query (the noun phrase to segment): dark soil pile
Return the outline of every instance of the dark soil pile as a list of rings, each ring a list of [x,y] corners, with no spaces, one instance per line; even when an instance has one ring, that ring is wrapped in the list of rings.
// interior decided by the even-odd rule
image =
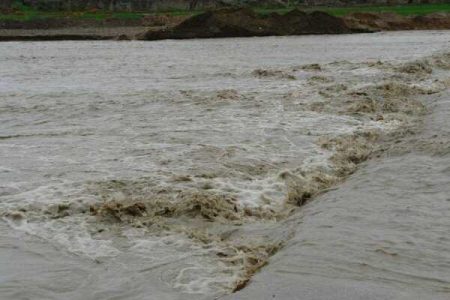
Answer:
[[[345,23],[351,28],[356,29],[376,31],[383,30],[424,30],[431,29],[435,30],[444,29],[450,29],[450,14],[446,13],[435,13],[423,16],[402,16],[391,13],[355,13],[344,17]]]
[[[343,20],[322,12],[318,12],[306,13],[296,9],[286,14],[282,15],[273,13],[267,16],[261,16],[257,14],[249,8],[228,8],[211,11],[197,15],[189,19],[170,29],[155,31],[148,31],[138,38],[146,40],[173,39],[206,38],[231,37],[243,37],[256,36],[318,34],[332,34],[351,33],[356,31],[349,28]]]

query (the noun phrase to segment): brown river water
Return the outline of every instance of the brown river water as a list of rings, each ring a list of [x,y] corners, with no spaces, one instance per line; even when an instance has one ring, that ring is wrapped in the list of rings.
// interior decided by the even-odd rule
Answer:
[[[370,34],[194,40],[149,42],[1,42],[0,46],[0,299],[410,299],[450,299],[450,93],[450,31],[408,31]]]

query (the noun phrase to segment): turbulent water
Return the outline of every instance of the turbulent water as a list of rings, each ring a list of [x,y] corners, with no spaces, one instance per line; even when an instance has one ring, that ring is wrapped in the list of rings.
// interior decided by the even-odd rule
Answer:
[[[433,105],[450,86],[450,32],[412,32],[349,35],[144,42],[88,42],[0,43],[0,227],[0,299],[213,299],[241,289],[251,299],[263,297],[250,294],[256,289],[270,295],[263,287],[279,274],[308,274],[346,282],[363,279],[374,284],[394,282],[389,288],[422,287],[428,293],[449,293],[450,278],[448,229],[450,225],[448,194],[448,132],[438,124],[424,126],[433,113]],[[412,148],[433,154],[423,162],[411,153],[409,168],[401,165]],[[421,140],[416,138],[424,127],[437,132]],[[422,162],[428,173],[425,184],[420,177]],[[386,193],[364,202],[364,195],[375,195],[377,190]],[[380,162],[366,166],[364,162],[378,155]],[[390,176],[401,169],[397,184]],[[350,186],[369,189],[355,193]],[[290,257],[299,259],[290,267]],[[377,258],[364,254],[373,250]],[[388,190],[389,183],[399,188]],[[305,208],[298,207],[313,199]]]

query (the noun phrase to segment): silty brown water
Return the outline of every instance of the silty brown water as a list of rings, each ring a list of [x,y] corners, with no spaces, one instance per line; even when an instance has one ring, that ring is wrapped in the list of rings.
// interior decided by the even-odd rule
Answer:
[[[152,43],[126,42],[7,43],[1,45],[1,163],[2,251],[3,268],[1,293],[6,297],[70,298],[75,299],[120,297],[134,299],[147,299],[150,292],[154,299],[201,298],[209,299],[231,292],[266,263],[270,256],[284,247],[302,226],[296,222],[296,205],[325,188],[336,186],[374,151],[380,151],[391,135],[409,135],[410,128],[417,128],[427,112],[427,95],[441,92],[447,88],[444,51],[448,48],[450,34],[444,32],[405,32],[362,35],[174,41]],[[378,210],[378,205],[368,203],[360,212],[339,210],[343,216]],[[336,232],[345,244],[351,244],[352,237]],[[324,262],[323,268],[333,267],[333,263]],[[386,272],[379,277],[391,280]],[[424,219],[423,229],[428,227],[428,219]],[[398,227],[383,230],[398,232]]]

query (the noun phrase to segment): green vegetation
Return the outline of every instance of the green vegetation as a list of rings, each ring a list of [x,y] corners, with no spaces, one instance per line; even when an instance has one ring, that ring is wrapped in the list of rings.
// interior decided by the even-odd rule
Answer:
[[[23,10],[15,10],[11,13],[0,13],[0,20],[28,21],[47,19],[90,19],[99,21],[112,18],[112,19],[133,20],[141,19],[145,14],[140,12],[116,12],[100,11],[80,12],[58,11],[41,11],[28,8]]]
[[[409,5],[386,6],[362,6],[340,7],[315,7],[299,8],[306,11],[312,11],[316,10],[323,11],[335,16],[343,16],[352,13],[360,12],[379,13],[394,13],[407,16],[410,15],[422,15],[439,12],[443,12],[450,13],[450,4],[407,4]],[[269,14],[275,12],[282,14],[287,12],[293,9],[292,7],[288,8],[254,8],[257,12],[264,15]]]
[[[157,13],[141,12],[114,12],[102,10],[94,11],[41,11],[16,3],[12,11],[6,12],[0,12],[0,20],[28,21],[48,19],[63,19],[86,20],[94,20],[101,21],[107,19],[132,20],[138,20],[147,15],[168,15],[177,16],[199,14],[202,11],[172,10]],[[396,13],[402,15],[421,15],[438,12],[445,12],[450,13],[450,4],[415,4],[410,5],[386,6],[364,6],[342,7],[298,7],[307,11],[320,10],[336,16],[342,16],[350,13],[359,12],[372,12],[376,13],[383,12],[387,12]],[[295,7],[273,8],[264,8],[256,7],[255,11],[260,14],[264,15],[275,12],[283,14],[293,9]]]
[[[400,15],[422,15],[439,12],[445,12],[450,13],[450,4],[408,4],[410,5],[387,6],[366,6],[354,7],[332,8],[325,8],[319,9],[329,13],[336,16],[341,16],[357,12],[387,13],[386,12],[399,14]]]

